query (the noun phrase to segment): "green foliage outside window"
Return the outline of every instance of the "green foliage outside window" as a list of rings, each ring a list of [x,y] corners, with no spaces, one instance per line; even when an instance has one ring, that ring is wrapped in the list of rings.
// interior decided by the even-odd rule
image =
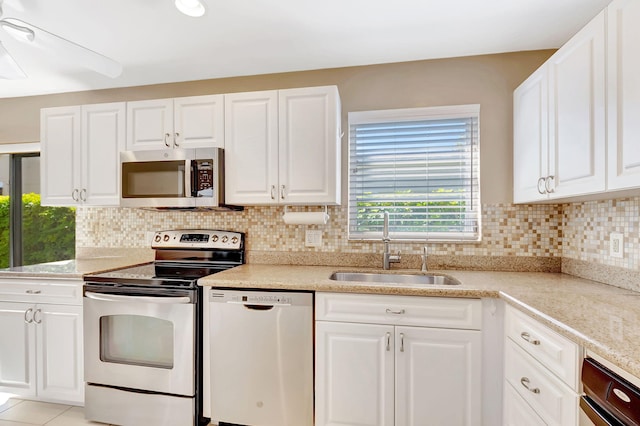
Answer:
[[[75,258],[75,208],[57,207],[45,207],[40,205],[40,194],[29,193],[22,196],[23,219],[23,264],[28,265],[70,259]],[[9,223],[10,219],[9,196],[0,196],[0,268],[5,268],[9,266]]]

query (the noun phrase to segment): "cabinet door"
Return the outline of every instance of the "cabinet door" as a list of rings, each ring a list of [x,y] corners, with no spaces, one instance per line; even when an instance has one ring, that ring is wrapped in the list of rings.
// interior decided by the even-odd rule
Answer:
[[[526,403],[509,383],[505,381],[504,386],[503,422],[503,426],[546,426],[546,424],[530,406]]]
[[[82,306],[54,305],[37,305],[34,317],[37,333],[37,370],[38,396],[47,399],[72,402],[83,402],[84,398],[82,327]]]
[[[82,106],[82,180],[83,184],[79,196],[86,205],[99,206],[118,206],[120,201],[120,151],[125,150],[125,133],[126,103],[111,103]]]
[[[277,204],[280,197],[278,185],[278,106],[277,90],[260,92],[240,93],[225,95],[225,195],[227,204],[250,205]]]
[[[337,86],[328,86],[283,90],[279,90],[279,183],[284,196],[283,204],[340,204],[340,104]]]
[[[552,178],[550,199],[605,191],[606,186],[605,167],[605,44],[605,12],[602,12],[548,60],[551,110],[549,121],[551,131],[549,137],[549,174]]]
[[[215,147],[224,148],[224,95],[209,95],[207,96],[199,96],[178,98],[174,99],[174,122],[175,138],[174,142],[176,147],[187,148],[213,148]]]
[[[413,327],[395,327],[396,373],[396,426],[447,425],[480,425],[482,420],[481,409],[481,332],[468,330],[449,330]]]
[[[608,126],[608,189],[620,189],[640,187],[640,119],[640,78],[640,57],[637,50],[640,45],[640,28],[637,23],[640,18],[640,3],[636,0],[619,0],[611,3],[608,10]]]
[[[20,303],[0,302],[0,327],[2,334],[0,341],[0,391],[26,396],[36,396],[36,348],[34,324],[30,322],[34,311],[32,304]]]
[[[81,152],[81,110],[79,106],[71,107],[47,108],[41,110],[41,204],[49,206],[73,206],[79,203],[80,182],[81,178],[80,174]]]
[[[393,326],[330,322],[316,321],[316,406],[315,425],[320,426],[356,425],[363,426],[392,426],[394,422],[394,377]]]
[[[547,198],[544,186],[545,179],[548,175],[547,161],[548,157],[548,89],[547,68],[543,65],[514,91],[514,164],[513,168],[514,178],[514,203],[537,201]]]
[[[127,102],[127,129],[126,150],[134,150],[171,149],[174,147],[173,106],[173,99],[161,99],[155,100]]]

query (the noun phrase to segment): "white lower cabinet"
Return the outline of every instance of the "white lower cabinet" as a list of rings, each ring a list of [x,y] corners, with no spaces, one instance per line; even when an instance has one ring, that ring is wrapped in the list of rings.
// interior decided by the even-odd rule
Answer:
[[[82,331],[82,306],[46,302],[48,291],[59,292],[59,288],[32,282],[20,283],[15,281],[9,284],[0,280],[0,300],[33,299],[32,301],[0,301],[0,329],[4,330],[0,342],[0,391],[45,401],[60,402],[82,405],[84,400]],[[23,285],[24,296],[15,293],[15,290]],[[48,297],[60,299],[60,295]],[[82,286],[81,282],[72,285]]]
[[[441,425],[481,425],[481,354],[482,350],[481,321],[481,301],[477,299],[459,299],[317,293],[316,301],[316,425],[402,426]],[[457,329],[457,324],[470,322],[469,330]],[[425,326],[409,326],[405,323],[421,323]],[[429,326],[430,316],[436,327]],[[354,314],[349,318],[349,306]],[[361,322],[365,317],[369,323]]]
[[[505,332],[503,422],[504,426],[538,424],[564,426],[578,426],[579,396],[580,347],[574,343],[523,313],[507,306],[505,318]]]

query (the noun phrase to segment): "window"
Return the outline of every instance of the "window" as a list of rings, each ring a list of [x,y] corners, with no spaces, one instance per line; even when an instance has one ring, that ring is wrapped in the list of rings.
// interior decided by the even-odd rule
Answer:
[[[384,210],[390,213],[389,235],[392,240],[413,240],[476,241],[480,239],[479,146],[479,105],[358,112],[349,113],[350,139],[349,144],[349,238],[356,240],[382,238]]]
[[[38,153],[0,153],[0,268],[25,265],[70,259],[75,258],[75,209],[63,207],[43,207],[40,203],[40,159]]]

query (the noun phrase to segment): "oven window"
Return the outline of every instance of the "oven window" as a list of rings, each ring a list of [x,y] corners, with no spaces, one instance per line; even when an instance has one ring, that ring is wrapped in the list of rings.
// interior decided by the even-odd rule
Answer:
[[[100,317],[101,338],[100,345],[100,359],[105,362],[145,366],[169,369],[173,368],[174,340],[174,326],[172,322],[148,316],[132,315],[113,315]]]
[[[122,164],[122,198],[128,198],[169,197],[185,197],[185,160],[180,161],[138,162],[128,162]]]

